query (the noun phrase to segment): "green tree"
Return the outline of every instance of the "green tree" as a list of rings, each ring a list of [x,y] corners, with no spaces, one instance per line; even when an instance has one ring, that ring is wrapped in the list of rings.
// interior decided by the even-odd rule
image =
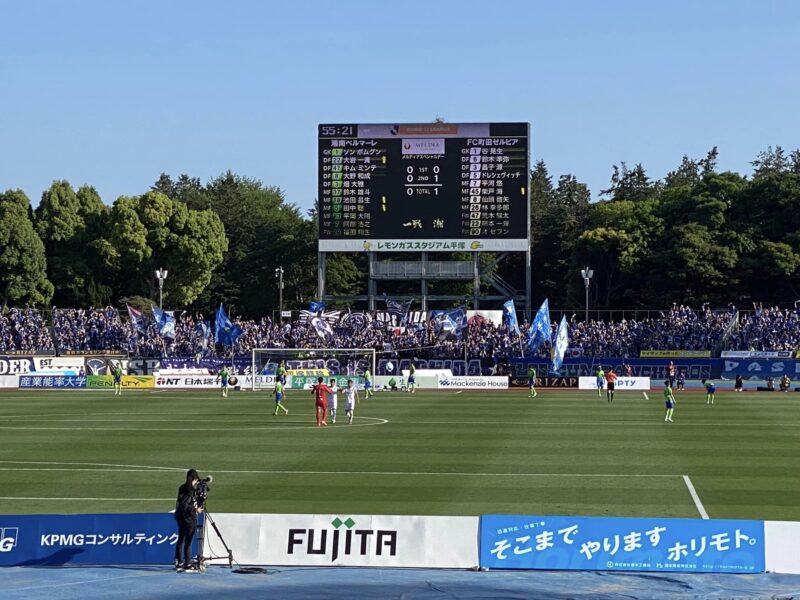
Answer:
[[[76,193],[67,181],[56,181],[43,194],[39,205],[35,211],[35,226],[45,245],[48,261],[48,276],[55,286],[54,303],[60,306],[83,306],[108,304],[113,291],[108,282],[109,273],[105,269],[106,262],[103,255],[105,248],[103,240],[107,227],[108,209],[102,202],[96,190],[89,186],[83,186]]]
[[[222,263],[223,254],[228,246],[223,224],[212,210],[197,211],[158,192],[149,192],[139,197],[120,197],[112,207],[110,244],[114,247],[120,293],[127,295],[145,294],[155,298],[156,283],[154,273],[157,268],[166,268],[170,274],[164,285],[164,299],[174,307],[183,307],[192,303],[210,283],[213,271]]]
[[[30,218],[30,202],[21,190],[8,190],[0,195],[0,288],[3,310],[9,303],[42,305],[49,302],[54,292],[53,284],[46,277],[46,259],[44,245],[35,230]]]

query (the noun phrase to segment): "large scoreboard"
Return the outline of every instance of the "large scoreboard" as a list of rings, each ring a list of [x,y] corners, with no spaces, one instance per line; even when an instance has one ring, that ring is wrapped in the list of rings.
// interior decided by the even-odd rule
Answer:
[[[319,191],[319,251],[405,251],[422,252],[451,251],[527,251],[529,244],[529,123],[429,123],[421,124],[319,124]]]

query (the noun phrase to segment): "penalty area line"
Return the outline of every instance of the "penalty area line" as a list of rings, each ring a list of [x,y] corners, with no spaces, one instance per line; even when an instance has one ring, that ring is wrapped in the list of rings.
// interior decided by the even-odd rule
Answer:
[[[700,499],[698,494],[689,476],[687,475],[683,475],[683,479],[687,487],[697,509],[702,518],[708,520],[709,516],[703,504]]]

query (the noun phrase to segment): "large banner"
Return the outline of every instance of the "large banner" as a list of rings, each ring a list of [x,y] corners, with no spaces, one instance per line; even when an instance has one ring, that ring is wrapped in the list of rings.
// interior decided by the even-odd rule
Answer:
[[[155,389],[155,378],[152,376],[141,376],[123,375],[121,381],[121,387],[133,389]],[[91,388],[113,388],[113,376],[109,375],[105,375],[93,376],[91,375],[86,377],[86,387]]]
[[[478,566],[478,517],[420,516],[316,515],[285,514],[263,515],[215,514],[215,519],[229,546],[236,550],[236,559],[243,564],[259,564],[305,566],[393,567],[424,568],[469,568]]]
[[[722,360],[721,378],[733,380],[740,374],[745,380],[762,381],[771,376],[776,383],[785,373],[794,381],[800,376],[800,361],[795,360],[751,359],[744,358],[740,359],[726,358]]]
[[[16,375],[29,373],[34,370],[34,364],[33,357],[29,356],[0,356],[0,375]]]
[[[0,566],[50,566],[72,564],[120,565],[131,564],[153,564],[172,565],[178,532],[174,518],[170,513],[156,514],[36,515],[0,515]]]
[[[488,515],[480,518],[480,567],[497,569],[598,570],[757,573],[765,571],[764,521],[682,519]]]
[[[650,357],[669,358],[711,358],[711,350],[640,350],[640,357],[646,358]]]
[[[570,358],[565,358],[560,371],[562,376],[594,376],[599,365],[606,371],[613,367],[618,374],[624,372],[623,365],[630,365],[634,376],[639,377],[649,377],[655,380],[664,380],[667,375],[667,370],[671,361],[679,372],[683,371],[687,379],[719,379],[722,363],[720,359],[687,358],[683,359],[647,358],[626,358],[590,357]],[[546,357],[514,357],[509,361],[513,377],[526,377],[528,366],[532,364],[536,369],[538,373],[549,373],[550,362]]]

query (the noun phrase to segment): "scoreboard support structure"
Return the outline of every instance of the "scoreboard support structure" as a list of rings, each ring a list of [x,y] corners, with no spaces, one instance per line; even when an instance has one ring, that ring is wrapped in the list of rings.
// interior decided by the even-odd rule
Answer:
[[[418,280],[423,310],[428,310],[428,302],[456,302],[480,308],[481,302],[494,304],[513,298],[531,311],[531,270],[529,177],[529,123],[433,123],[413,124],[325,124],[319,126],[319,196],[318,296],[321,300],[366,301],[368,308],[374,311],[380,280]],[[367,295],[333,297],[326,291],[326,266],[328,253],[367,253],[368,257]],[[494,267],[512,253],[525,253],[525,291],[515,289],[497,275]],[[429,282],[437,280],[472,281],[472,297],[429,294]],[[471,260],[440,259],[455,254],[471,254]],[[393,260],[380,261],[377,256],[389,254]],[[491,259],[482,266],[481,255],[491,255]],[[398,260],[404,254],[419,260]]]

